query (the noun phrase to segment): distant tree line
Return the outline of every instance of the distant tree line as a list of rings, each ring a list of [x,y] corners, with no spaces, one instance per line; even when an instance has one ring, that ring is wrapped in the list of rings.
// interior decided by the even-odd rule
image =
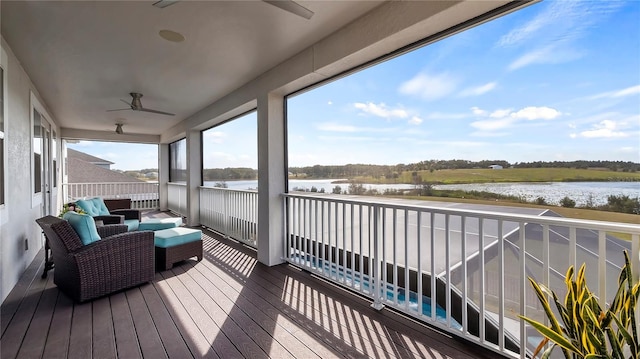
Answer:
[[[614,171],[633,172],[640,171],[640,164],[631,162],[619,161],[573,161],[569,162],[561,161],[546,162],[542,161],[537,161],[533,162],[517,163],[512,166],[515,168],[574,168],[579,169],[600,168]]]
[[[363,164],[331,165],[319,165],[289,168],[291,178],[352,178],[360,176],[370,176],[374,178],[385,178],[390,179],[397,178],[404,172],[431,171],[457,169],[475,169],[488,168],[492,165],[498,165],[504,168],[569,168],[584,169],[595,168],[626,172],[635,172],[640,171],[640,163],[620,161],[551,161],[517,162],[512,164],[504,160],[491,160],[473,161],[457,159],[451,160],[430,160],[407,164],[385,165]],[[257,169],[242,167],[210,168],[203,170],[203,181],[253,180],[257,179]],[[127,171],[130,175],[143,174],[150,172],[157,172],[157,169],[145,169],[138,171]]]
[[[528,162],[523,162],[511,164],[504,160],[490,160],[474,161],[456,159],[452,160],[431,160],[408,164],[386,165],[358,164],[336,165],[319,165],[300,167],[290,167],[289,171],[293,177],[322,178],[352,178],[358,176],[370,176],[374,178],[396,178],[404,171],[431,171],[451,169],[473,169],[488,168],[492,165],[499,165],[505,168],[568,168],[587,169],[591,168],[608,169],[613,171],[634,172],[640,171],[640,163],[617,161],[556,161],[548,162],[544,161]]]
[[[253,180],[257,179],[257,170],[243,167],[237,168],[211,168],[203,170],[203,181],[216,181],[239,180]]]

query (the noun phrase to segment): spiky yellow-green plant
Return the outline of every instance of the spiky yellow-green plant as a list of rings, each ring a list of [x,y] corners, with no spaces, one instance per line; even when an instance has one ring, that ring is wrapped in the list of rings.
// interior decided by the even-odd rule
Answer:
[[[588,289],[585,279],[585,264],[581,266],[574,279],[574,266],[569,267],[565,279],[567,294],[563,304],[558,298],[555,292],[529,278],[532,285],[550,323],[548,326],[524,316],[519,316],[530,324],[545,337],[533,354],[534,358],[550,342],[554,343],[542,353],[542,358],[548,358],[556,346],[560,346],[566,359],[583,358],[587,359],[598,358],[628,358],[639,359],[640,344],[635,316],[636,307],[640,290],[640,282],[634,281],[632,274],[628,253],[624,250],[625,264],[619,276],[617,292],[607,311],[602,310],[595,295]],[[559,319],[552,311],[548,297],[551,296],[559,314]]]

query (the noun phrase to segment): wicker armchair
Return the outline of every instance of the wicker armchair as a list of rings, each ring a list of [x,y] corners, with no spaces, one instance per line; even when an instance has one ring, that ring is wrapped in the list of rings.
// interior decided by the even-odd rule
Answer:
[[[127,232],[127,225],[112,225],[96,227],[102,239],[88,245],[83,245],[78,235],[67,221],[54,216],[46,216],[35,220],[43,230],[51,247],[54,265],[54,283],[66,294],[77,302],[82,302],[102,296],[123,289],[139,285],[152,280],[155,274],[154,261],[154,236],[152,231]]]

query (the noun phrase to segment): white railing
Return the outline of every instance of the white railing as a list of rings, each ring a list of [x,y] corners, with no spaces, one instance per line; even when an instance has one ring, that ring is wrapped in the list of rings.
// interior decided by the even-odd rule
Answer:
[[[526,277],[531,277],[555,290],[562,299],[565,294],[564,275],[568,266],[585,263],[589,287],[597,293],[602,304],[612,299],[617,286],[617,277],[623,264],[623,249],[630,251],[636,278],[639,270],[640,225],[578,220],[556,217],[551,212],[540,216],[404,204],[402,200],[373,201],[346,199],[328,195],[285,194],[285,256],[287,261],[371,298],[375,308],[392,307],[406,314],[507,356],[524,358],[529,355],[541,339],[534,330],[517,317],[520,313],[544,322],[544,315]],[[621,240],[613,236],[621,234],[631,240]],[[520,343],[527,343],[526,350],[520,350]]]
[[[187,212],[187,188],[185,183],[167,183],[168,188],[167,193],[167,199],[168,209],[175,213],[186,217],[188,213]]]
[[[227,236],[243,242],[253,247],[257,247],[257,232],[258,192],[249,190],[233,190],[222,188],[204,187],[200,187],[200,220],[201,224]]]
[[[130,198],[132,208],[139,209],[159,209],[159,190],[158,183],[146,182],[112,182],[110,183],[63,183],[63,197],[65,203],[88,197],[101,197],[106,199],[125,198]]]

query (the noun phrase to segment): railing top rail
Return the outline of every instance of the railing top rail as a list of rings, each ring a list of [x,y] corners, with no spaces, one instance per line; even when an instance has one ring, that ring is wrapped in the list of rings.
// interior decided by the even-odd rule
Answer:
[[[95,184],[106,185],[110,185],[131,184],[143,184],[154,185],[158,185],[158,183],[156,182],[83,182],[81,183],[62,183],[62,185],[87,185],[91,184],[91,185]]]
[[[282,198],[304,198],[313,199],[330,202],[335,202],[360,205],[377,206],[383,206],[387,208],[406,210],[426,211],[441,214],[445,214],[470,217],[480,217],[489,219],[518,222],[532,222],[538,224],[542,224],[564,226],[577,226],[584,229],[599,230],[630,233],[636,235],[640,235],[640,224],[635,224],[578,219],[562,217],[550,217],[537,215],[509,213],[492,211],[452,208],[446,208],[427,205],[413,204],[402,204],[376,200],[377,198],[363,196],[362,200],[350,198],[346,199],[338,198],[329,194],[300,194],[284,193]],[[405,199],[394,198],[393,201],[402,201]]]
[[[186,187],[186,183],[180,182],[167,182],[167,185],[184,186]]]
[[[257,190],[247,189],[234,189],[218,187],[206,186],[199,186],[199,188],[207,190],[219,190],[223,191],[242,192],[255,193],[259,192]]]

